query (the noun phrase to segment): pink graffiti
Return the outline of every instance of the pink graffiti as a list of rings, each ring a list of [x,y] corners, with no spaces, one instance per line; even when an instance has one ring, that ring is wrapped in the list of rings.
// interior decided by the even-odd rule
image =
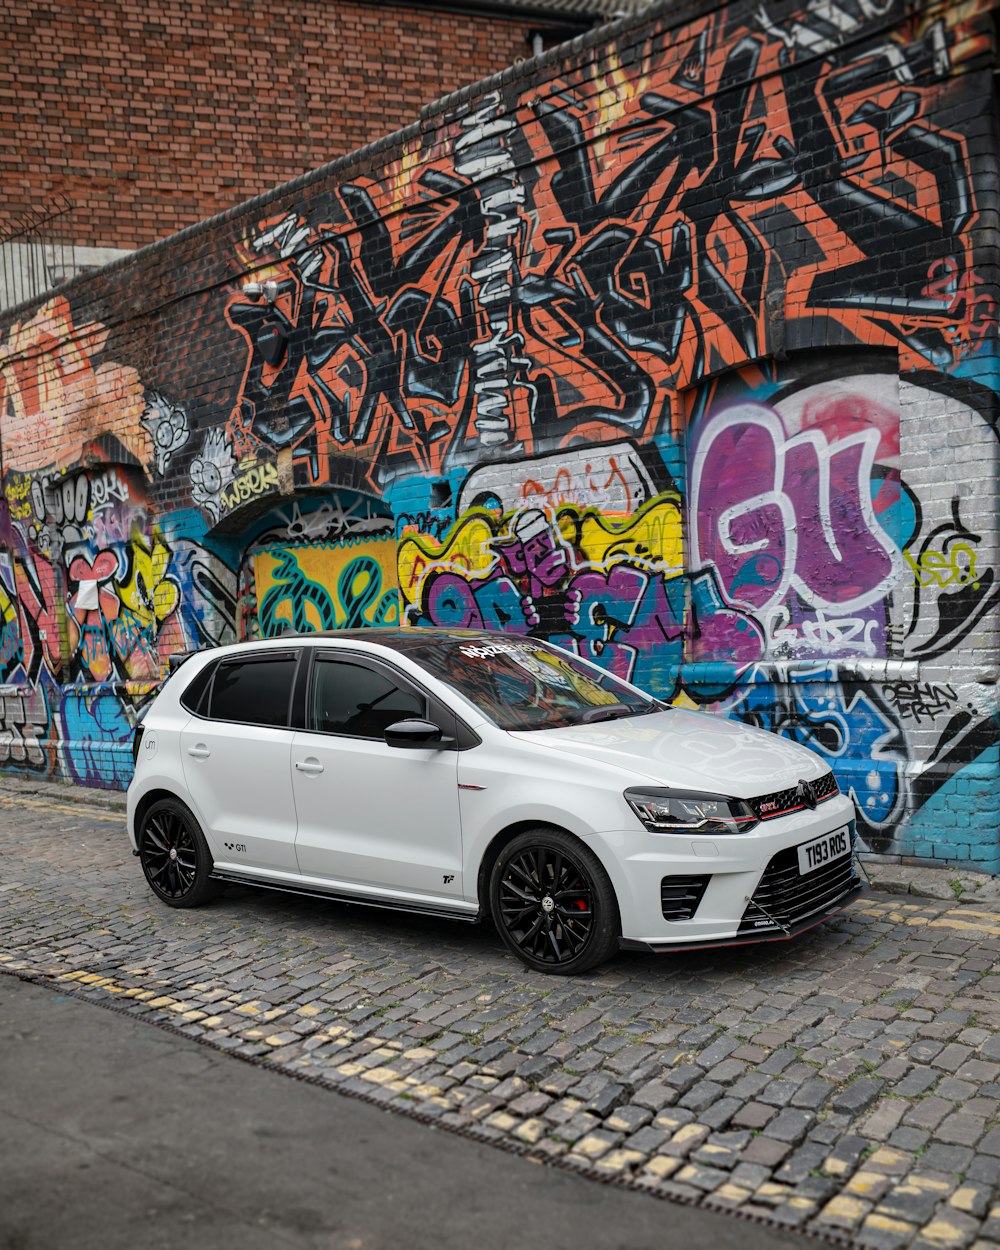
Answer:
[[[878,522],[871,498],[872,469],[884,435],[877,422],[842,434],[813,426],[788,437],[778,413],[764,404],[746,403],[709,416],[693,451],[691,470],[691,520],[694,563],[714,565],[727,600],[761,611],[780,602],[793,590],[812,609],[855,613],[884,599],[898,574],[899,552]]]
[[[32,680],[36,678],[44,661],[56,676],[62,668],[60,622],[55,574],[52,564],[39,555],[14,562],[14,577],[20,618],[25,670]]]
[[[118,561],[113,552],[104,550],[92,562],[81,555],[73,559],[69,567],[69,577],[78,583],[78,589],[70,605],[72,614],[79,630],[81,659],[93,678],[98,681],[106,681],[111,677],[113,666],[107,630],[108,624],[118,617],[120,605],[117,595],[108,587],[118,570]]]

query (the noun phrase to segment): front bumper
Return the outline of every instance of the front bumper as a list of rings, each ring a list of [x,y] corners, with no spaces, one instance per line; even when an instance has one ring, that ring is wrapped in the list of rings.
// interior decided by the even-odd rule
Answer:
[[[731,937],[714,939],[654,941],[645,942],[634,939],[621,938],[619,944],[621,949],[657,953],[687,951],[743,945],[758,945],[765,942],[787,941],[799,936],[838,914],[869,889],[868,884],[859,876],[856,884],[842,893],[825,908],[809,917],[776,930],[738,932]]]
[[[840,911],[865,890],[853,854],[837,860],[830,875],[798,874],[796,848],[821,836],[848,828],[853,847],[855,812],[851,799],[838,794],[818,807],[760,823],[748,834],[709,838],[633,831],[598,834],[595,846],[610,874],[620,906],[623,948],[655,951],[786,940],[812,927]],[[685,879],[699,882],[700,898],[689,918],[665,919],[661,887],[664,878]]]

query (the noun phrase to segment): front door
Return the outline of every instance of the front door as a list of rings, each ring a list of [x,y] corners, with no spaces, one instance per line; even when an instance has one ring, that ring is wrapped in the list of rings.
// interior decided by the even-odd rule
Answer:
[[[441,903],[462,900],[462,848],[457,783],[457,751],[449,749],[404,749],[387,746],[384,729],[399,719],[428,716],[428,696],[389,666],[344,652],[318,652],[314,660],[307,702],[307,729],[295,733],[292,745],[292,778],[298,822],[296,849],[300,873],[372,894]]]

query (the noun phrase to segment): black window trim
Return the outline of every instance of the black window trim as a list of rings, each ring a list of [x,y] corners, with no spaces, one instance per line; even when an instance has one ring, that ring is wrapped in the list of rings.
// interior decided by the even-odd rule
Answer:
[[[288,647],[264,650],[220,657],[212,662],[212,672],[207,686],[202,692],[199,704],[208,710],[204,713],[193,709],[184,704],[181,695],[181,703],[192,716],[209,723],[224,724],[291,731],[297,728],[293,721],[293,711],[299,683],[299,675],[303,665],[303,653],[305,649]],[[242,664],[272,661],[276,659],[292,659],[296,665],[291,684],[284,726],[246,720],[231,720],[211,715],[216,676],[223,665],[237,663]],[[197,681],[200,671],[191,682]]]
[[[212,658],[205,667],[211,670],[207,684],[198,703],[204,708],[211,709],[216,675],[223,664],[235,662],[256,662],[279,657],[294,657],[296,662],[285,727],[246,721],[226,721],[193,709],[184,703],[185,693],[180,696],[181,706],[194,718],[211,723],[241,725],[305,732],[324,737],[345,737],[359,741],[378,742],[384,739],[332,733],[308,728],[308,696],[311,689],[315,662],[320,655],[344,662],[360,663],[381,670],[395,681],[405,683],[416,693],[425,699],[430,719],[440,724],[445,735],[454,738],[454,744],[447,749],[463,751],[480,745],[482,740],[459,715],[410,673],[402,669],[388,658],[363,651],[329,646],[305,646],[278,648]],[[201,669],[192,679],[187,688],[194,684],[205,670]]]

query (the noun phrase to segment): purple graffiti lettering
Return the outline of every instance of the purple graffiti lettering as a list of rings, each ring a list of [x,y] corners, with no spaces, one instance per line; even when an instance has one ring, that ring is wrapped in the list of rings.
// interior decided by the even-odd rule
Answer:
[[[744,404],[713,416],[703,429],[692,458],[692,528],[698,562],[715,566],[726,598],[759,611],[778,603],[791,591],[814,608],[856,612],[885,597],[898,569],[898,554],[875,517],[871,502],[872,468],[880,437],[877,429],[865,429],[830,441],[821,430],[809,429],[787,437],[778,413],[763,404]]]

